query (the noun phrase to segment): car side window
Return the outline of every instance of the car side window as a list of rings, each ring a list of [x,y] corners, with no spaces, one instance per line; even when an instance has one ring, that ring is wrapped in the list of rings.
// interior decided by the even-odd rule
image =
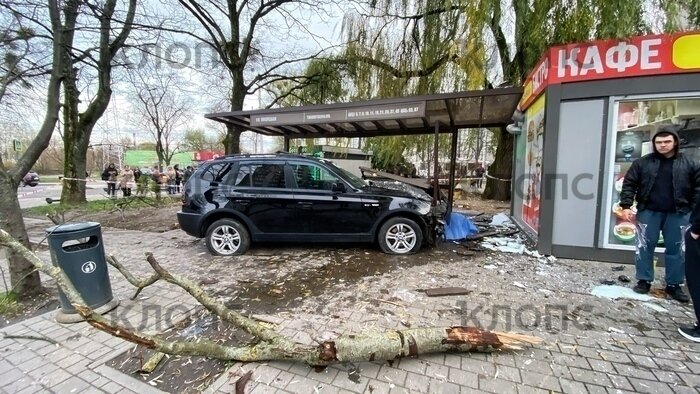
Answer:
[[[201,179],[211,182],[222,182],[231,169],[232,166],[231,163],[219,162],[221,163],[215,163],[206,168],[202,174]]]
[[[234,186],[248,186],[266,188],[285,188],[284,164],[243,164],[239,166],[239,169]]]
[[[337,180],[336,176],[324,168],[313,164],[293,164],[292,167],[295,178],[297,183],[297,187],[301,189],[318,190],[332,190],[332,186]]]

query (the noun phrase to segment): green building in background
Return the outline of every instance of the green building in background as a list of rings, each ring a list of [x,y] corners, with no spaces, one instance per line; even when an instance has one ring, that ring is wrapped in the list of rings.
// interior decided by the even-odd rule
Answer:
[[[145,168],[151,168],[158,163],[158,158],[155,151],[145,150],[129,150],[125,152],[123,164],[133,167]],[[193,152],[182,152],[174,155],[170,164],[172,166],[178,164],[180,168],[184,168],[189,165],[192,165],[194,154]],[[163,163],[164,167],[165,163]]]

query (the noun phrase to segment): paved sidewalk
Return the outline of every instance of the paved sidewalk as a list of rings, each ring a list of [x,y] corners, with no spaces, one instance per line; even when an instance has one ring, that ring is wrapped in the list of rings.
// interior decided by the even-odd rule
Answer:
[[[601,280],[618,277],[609,264],[581,261],[548,262],[517,255],[460,256],[450,246],[408,257],[386,257],[373,249],[279,248],[254,248],[250,254],[233,259],[212,258],[200,243],[176,230],[160,234],[121,230],[104,229],[105,247],[140,278],[151,272],[142,254],[151,250],[166,268],[196,280],[217,278],[207,289],[223,299],[254,297],[244,285],[253,281],[259,290],[298,284],[301,293],[277,310],[267,310],[268,319],[277,322],[276,330],[305,344],[344,333],[439,325],[476,324],[502,331],[511,330],[544,338],[544,344],[519,351],[490,354],[439,354],[387,362],[371,362],[334,365],[318,373],[304,364],[290,362],[236,363],[204,391],[208,393],[233,393],[236,380],[246,371],[253,370],[252,378],[246,387],[246,393],[466,393],[470,392],[515,393],[565,392],[576,393],[687,393],[700,391],[700,345],[689,343],[676,333],[677,325],[691,322],[691,308],[668,300],[611,300],[592,296],[589,291]],[[24,339],[0,339],[0,393],[54,392],[59,393],[155,393],[161,391],[104,364],[133,345],[83,324],[63,325],[54,322],[52,312],[3,328],[0,333],[46,337],[59,343]],[[164,331],[196,305],[192,298],[181,290],[161,282],[144,290],[136,301],[129,301],[134,289],[112,269],[111,277],[114,294],[122,303],[110,316],[154,332]],[[473,291],[467,296],[428,297],[419,289],[460,285]],[[343,268],[376,264],[376,271],[366,275],[348,275]],[[48,223],[32,222],[30,236],[38,241]],[[178,311],[162,320],[150,313],[160,308]],[[626,266],[626,275],[633,276],[633,266]],[[39,255],[49,262],[47,251],[42,251]],[[320,271],[325,281],[314,279]]]

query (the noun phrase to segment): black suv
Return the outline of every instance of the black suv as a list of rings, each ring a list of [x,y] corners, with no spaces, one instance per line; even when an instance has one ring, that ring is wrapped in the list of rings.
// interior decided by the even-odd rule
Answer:
[[[231,155],[209,161],[201,165],[184,186],[181,211],[177,215],[181,229],[194,237],[205,238],[208,249],[214,254],[225,256],[243,254],[249,247],[251,241],[378,242],[383,252],[391,254],[409,254],[417,252],[424,241],[433,244],[441,232],[446,211],[444,200],[432,205],[431,196],[422,189],[399,182],[368,182],[326,160],[297,155],[279,153],[268,155]]]

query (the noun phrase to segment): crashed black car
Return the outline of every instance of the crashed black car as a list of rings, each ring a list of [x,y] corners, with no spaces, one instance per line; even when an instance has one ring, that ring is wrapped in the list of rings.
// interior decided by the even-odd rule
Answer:
[[[399,182],[368,182],[326,160],[291,154],[233,155],[212,160],[201,165],[184,186],[181,211],[177,215],[180,228],[191,236],[206,239],[206,244],[211,253],[217,255],[237,255],[245,253],[251,242],[265,241],[304,242],[376,242],[385,253],[402,255],[416,253],[424,243],[434,244],[443,229],[446,205],[442,200],[434,204],[430,195],[419,188]]]

